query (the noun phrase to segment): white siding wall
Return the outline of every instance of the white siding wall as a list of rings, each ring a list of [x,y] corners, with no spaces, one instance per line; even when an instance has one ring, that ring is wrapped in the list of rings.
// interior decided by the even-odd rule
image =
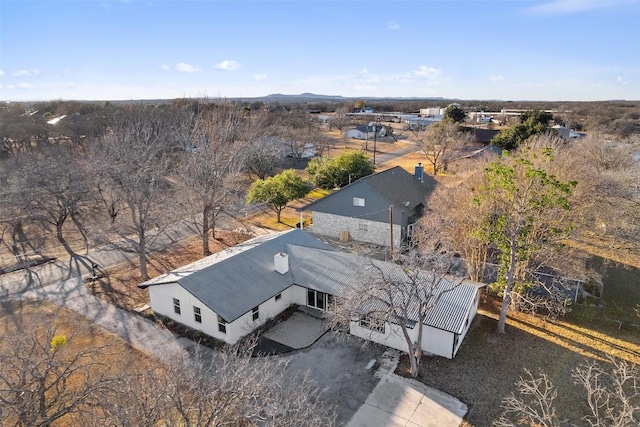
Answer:
[[[456,345],[454,356],[458,351],[468,331],[471,324],[477,313],[478,304],[479,304],[480,289],[477,289],[475,295],[474,300],[471,306],[467,319],[467,321],[460,335],[457,346]]]
[[[371,243],[384,246],[389,244],[390,236],[389,224],[385,222],[377,222],[313,211],[313,224],[311,230],[313,233],[339,239],[341,231],[349,231],[352,240],[363,242]],[[395,223],[393,227],[394,233],[394,246],[399,247],[401,240],[401,231],[402,227]],[[366,231],[360,229],[362,225],[366,225]]]
[[[454,333],[449,332],[427,326],[424,326],[422,337],[422,348],[425,352],[452,359],[452,352],[454,340]]]
[[[149,286],[149,291],[151,306],[154,312],[158,313],[194,329],[199,330],[215,338],[227,341],[227,336],[218,331],[217,315],[196,298],[177,283],[170,283],[172,284]],[[196,323],[193,310],[194,306],[200,307],[201,311],[202,323]],[[173,304],[173,298],[177,298],[180,302],[181,314],[175,314]]]
[[[382,334],[360,326],[358,322],[351,322],[350,327],[350,333],[357,336],[407,353],[407,344],[401,329],[399,325],[385,323],[385,333]],[[422,351],[451,359],[453,346],[454,334],[449,332],[426,326],[423,329],[422,344]],[[416,327],[408,330],[410,336],[413,341],[417,340],[418,331]]]
[[[254,321],[252,311],[250,311],[226,326],[226,334],[219,332],[216,313],[211,310],[177,283],[172,284],[149,286],[149,291],[152,309],[156,312],[194,329],[199,330],[213,337],[232,344],[262,325],[268,320],[274,317],[293,304],[306,304],[306,290],[298,286],[291,286],[281,293],[282,297],[276,302],[274,296],[259,305],[259,319]],[[195,322],[193,305],[201,308],[202,323]],[[180,299],[181,315],[174,313],[173,298]]]
[[[350,324],[350,333],[361,338],[375,342],[407,353],[407,346],[406,341],[400,327],[397,325],[386,323],[384,334],[360,326],[358,321],[352,321]],[[410,336],[414,337],[411,334],[412,330],[409,330]]]

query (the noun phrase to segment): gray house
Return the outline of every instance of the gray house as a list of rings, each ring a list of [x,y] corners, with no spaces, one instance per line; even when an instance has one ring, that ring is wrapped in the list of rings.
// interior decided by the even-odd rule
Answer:
[[[422,164],[418,164],[413,175],[398,166],[362,178],[323,198],[300,208],[301,211],[312,211],[313,223],[311,230],[314,234],[335,238],[347,238],[352,240],[386,246],[393,240],[393,244],[396,248],[410,240],[415,222],[422,216],[425,205],[425,200],[435,188],[436,182],[431,176],[425,175]]]

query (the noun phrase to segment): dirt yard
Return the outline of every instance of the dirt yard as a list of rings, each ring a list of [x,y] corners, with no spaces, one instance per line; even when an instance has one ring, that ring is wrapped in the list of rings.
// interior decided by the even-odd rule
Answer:
[[[6,346],[25,336],[29,339],[25,348],[29,353],[20,353],[26,358],[30,356],[42,358],[40,350],[31,339],[36,337],[47,350],[49,343],[42,341],[48,335],[47,329],[51,328],[55,335],[63,335],[67,338],[63,354],[62,352],[59,360],[64,360],[89,349],[99,349],[91,351],[91,358],[85,356],[87,362],[100,369],[100,374],[114,378],[136,373],[139,368],[151,366],[151,359],[118,337],[91,323],[81,315],[44,301],[25,301],[21,302],[12,302],[0,305],[0,334],[3,338],[0,342],[0,360],[11,355],[11,349]],[[70,374],[64,384],[66,390],[72,390],[77,381],[84,381],[83,370],[79,369],[76,373]],[[80,425],[79,420],[75,420],[73,416],[65,416],[52,425],[57,426]],[[11,376],[8,371],[3,371],[3,367],[8,370],[7,364],[0,363],[0,373]],[[42,362],[38,368],[41,373],[44,368]],[[0,414],[0,424],[4,425],[1,412]],[[13,425],[10,419],[3,419],[9,424]],[[56,389],[52,388],[49,393],[56,393]]]
[[[148,291],[140,289],[136,286],[143,281],[139,272],[139,265],[137,258],[130,262],[122,263],[106,268],[103,276],[97,280],[87,282],[86,285],[90,291],[100,298],[126,310],[132,310],[140,308],[149,303]],[[152,278],[176,268],[183,266],[202,258],[202,244],[199,236],[194,236],[179,243],[163,251],[151,253],[148,257],[148,273]],[[217,231],[215,240],[210,240],[210,248],[213,254],[249,239],[250,235],[227,231]]]

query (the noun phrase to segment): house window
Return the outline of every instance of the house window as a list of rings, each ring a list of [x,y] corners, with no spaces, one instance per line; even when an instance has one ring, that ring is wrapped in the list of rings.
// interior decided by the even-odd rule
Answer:
[[[365,199],[363,198],[353,197],[353,206],[365,207]]]
[[[281,292],[279,295],[278,293],[275,297],[275,301],[276,301],[280,300],[282,296],[281,297]]]
[[[218,317],[218,326],[219,332],[226,334],[227,330],[226,328],[227,322],[219,316]]]
[[[359,230],[362,231],[368,231],[368,224],[364,223],[359,223]]]
[[[199,307],[194,306],[193,308],[194,314],[194,318],[197,323],[202,323],[201,310]]]
[[[378,333],[385,334],[385,323],[383,320],[370,317],[371,316],[361,316],[359,323],[361,327],[366,328]]]
[[[326,299],[328,294],[314,290],[308,289],[307,304],[309,306],[317,308],[321,310],[326,310]]]
[[[174,312],[176,314],[181,314],[180,304],[180,300],[176,298],[173,298],[173,302]]]
[[[252,319],[255,321],[259,319],[259,306],[252,308]]]

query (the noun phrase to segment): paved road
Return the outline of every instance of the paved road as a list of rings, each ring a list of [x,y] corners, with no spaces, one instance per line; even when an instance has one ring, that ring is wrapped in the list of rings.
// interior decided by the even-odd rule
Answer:
[[[421,149],[417,144],[409,143],[409,145],[387,153],[376,153],[376,165],[381,165],[401,157],[405,155],[420,151]]]

